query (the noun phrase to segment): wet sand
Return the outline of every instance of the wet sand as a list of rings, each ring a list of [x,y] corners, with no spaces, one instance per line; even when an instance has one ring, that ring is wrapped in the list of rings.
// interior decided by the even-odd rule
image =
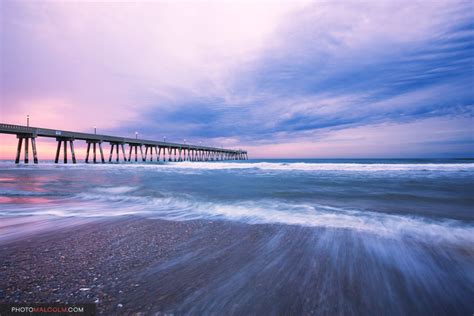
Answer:
[[[422,313],[460,314],[470,310],[473,291],[471,279],[467,276],[472,266],[472,252],[461,249],[444,249],[440,255],[434,247],[410,241],[402,244],[397,240],[362,237],[356,232],[334,231],[297,226],[267,225],[251,225],[233,222],[203,220],[178,222],[129,217],[119,219],[105,220],[38,234],[25,239],[10,241],[1,245],[0,302],[28,302],[97,303],[99,313],[110,315],[190,314],[233,314],[237,315],[288,314],[391,314]],[[434,276],[426,277],[426,271],[435,272]]]
[[[149,314],[164,312],[173,313],[176,307],[194,289],[205,286],[209,282],[206,278],[206,271],[190,271],[190,275],[183,275],[178,279],[170,279],[169,275],[154,275],[157,266],[174,265],[173,259],[181,257],[189,244],[203,231],[214,231],[215,235],[206,237],[207,248],[218,251],[235,242],[236,234],[226,234],[230,229],[235,233],[246,225],[231,225],[227,223],[206,221],[176,222],[129,217],[121,220],[106,220],[38,234],[31,237],[12,241],[2,245],[1,253],[0,302],[26,302],[97,303],[99,313],[118,314],[142,313]],[[245,228],[245,233],[259,235],[258,230],[249,231]],[[214,269],[218,261],[210,263],[208,269]],[[146,276],[146,272],[154,274],[150,277]],[[207,269],[203,266],[198,269]]]

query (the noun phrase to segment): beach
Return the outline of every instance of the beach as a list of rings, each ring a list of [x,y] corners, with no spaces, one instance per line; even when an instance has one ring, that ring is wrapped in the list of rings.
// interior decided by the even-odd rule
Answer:
[[[360,164],[334,166],[320,163],[257,162],[248,164],[220,165],[216,163],[189,165],[64,166],[16,167],[4,166],[1,170],[3,205],[0,231],[1,283],[0,302],[95,303],[100,314],[134,315],[193,314],[265,315],[404,314],[438,314],[461,315],[472,312],[474,258],[472,214],[469,187],[473,170],[471,164],[393,164],[389,166]],[[380,181],[385,181],[378,194],[373,193]],[[28,176],[28,186],[23,186],[20,181]]]
[[[203,223],[177,223],[162,221],[149,221],[134,217],[125,219],[103,221],[85,224],[69,229],[63,229],[36,235],[32,238],[27,238],[8,243],[2,247],[2,275],[6,278],[1,282],[4,286],[2,300],[9,302],[59,302],[63,303],[80,302],[96,302],[100,312],[111,313],[138,311],[149,311],[152,306],[145,305],[155,301],[147,293],[146,287],[155,284],[139,277],[144,271],[170,259],[177,250],[178,243],[191,239],[192,231],[201,227]],[[156,312],[164,305],[154,307]],[[120,304],[124,305],[123,309],[116,306]],[[143,300],[147,298],[152,302]]]
[[[140,316],[151,315],[233,316],[368,315],[474,316],[474,1],[401,1],[168,1],[154,0],[120,1],[0,0],[0,315]]]
[[[398,243],[384,239],[360,239],[343,232],[329,232],[312,228],[284,227],[277,225],[253,225],[200,221],[176,222],[130,217],[80,225],[75,228],[36,235],[32,238],[20,239],[2,246],[3,302],[18,302],[96,303],[100,314],[146,315],[153,314],[212,314],[224,311],[229,314],[326,314],[371,313],[398,314],[431,312],[452,315],[467,312],[471,305],[472,290],[468,275],[464,275],[460,270],[474,255],[472,247],[445,249],[442,256],[427,244],[422,245],[411,242],[401,248]],[[427,279],[422,275],[415,277],[417,265],[432,260],[437,263],[434,267],[443,273],[435,279]],[[366,257],[379,247],[388,248],[367,262]],[[425,259],[416,256],[400,257],[401,252],[407,254],[420,251]],[[404,269],[396,269],[398,263],[405,263]],[[453,296],[452,290],[465,295]],[[453,257],[464,259],[453,263]],[[452,280],[446,284],[446,275]]]

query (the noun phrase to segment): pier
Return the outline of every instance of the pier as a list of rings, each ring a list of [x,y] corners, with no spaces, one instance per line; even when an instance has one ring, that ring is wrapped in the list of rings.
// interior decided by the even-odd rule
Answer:
[[[184,161],[211,161],[234,160],[248,160],[247,151],[220,148],[197,145],[140,139],[97,134],[68,131],[18,125],[0,123],[0,134],[13,134],[17,136],[18,142],[17,150],[15,160],[17,164],[21,161],[22,151],[23,150],[24,163],[29,163],[29,144],[31,143],[33,161],[36,165],[38,161],[36,142],[37,137],[56,138],[57,146],[55,158],[55,163],[59,163],[62,154],[62,162],[67,164],[69,160],[68,151],[70,151],[71,163],[77,162],[74,146],[74,141],[86,141],[87,147],[85,162],[100,163],[113,162],[117,163],[124,162],[139,162],[154,161],[154,156],[156,162],[163,161],[171,161],[175,162]],[[104,156],[103,143],[108,143],[110,147],[108,159]],[[125,146],[129,148],[128,156],[127,156]]]

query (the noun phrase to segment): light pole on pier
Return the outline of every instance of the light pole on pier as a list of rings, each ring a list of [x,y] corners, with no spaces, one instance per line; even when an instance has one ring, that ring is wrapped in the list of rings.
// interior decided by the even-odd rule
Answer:
[[[96,125],[95,127],[94,125],[94,133],[96,136],[97,129]]]
[[[27,115],[27,127],[29,127],[29,115]]]
[[[136,130],[135,134],[137,140],[138,137],[138,132]]]
[[[163,142],[166,142],[166,136],[163,137]]]

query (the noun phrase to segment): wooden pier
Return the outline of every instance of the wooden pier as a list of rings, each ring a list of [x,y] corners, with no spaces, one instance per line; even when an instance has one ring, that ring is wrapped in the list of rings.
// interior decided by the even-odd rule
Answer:
[[[0,123],[0,133],[5,134],[13,134],[17,136],[18,140],[18,145],[15,159],[15,163],[20,163],[22,151],[24,143],[24,163],[29,163],[29,144],[31,143],[33,158],[34,163],[38,163],[38,158],[36,144],[36,139],[40,137],[55,138],[57,142],[57,148],[55,158],[55,163],[60,162],[61,150],[63,155],[63,162],[68,164],[68,147],[70,151],[72,164],[77,162],[74,147],[74,141],[85,141],[87,145],[87,150],[85,160],[86,163],[92,162],[97,163],[113,162],[114,151],[115,153],[115,163],[137,161],[146,162],[148,157],[151,163],[154,155],[156,162],[163,161],[210,161],[233,160],[248,160],[247,151],[203,146],[189,144],[173,143],[133,138],[129,138],[107,135],[93,134],[18,125]],[[108,160],[105,159],[104,152],[103,143],[109,143],[110,149]],[[129,146],[129,152],[127,158],[125,146]],[[122,154],[122,160],[120,160],[120,151]],[[142,151],[145,147],[145,153]]]

